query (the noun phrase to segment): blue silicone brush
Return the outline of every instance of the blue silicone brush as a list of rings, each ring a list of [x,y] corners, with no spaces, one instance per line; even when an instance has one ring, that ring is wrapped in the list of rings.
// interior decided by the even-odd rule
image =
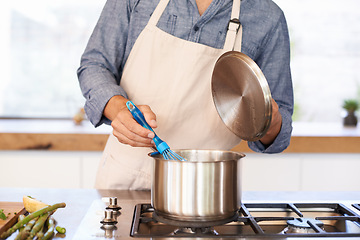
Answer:
[[[164,159],[169,160],[175,160],[186,161],[186,159],[185,159],[170,149],[170,148],[167,143],[162,140],[157,136],[155,132],[146,121],[143,114],[142,113],[136,106],[133,102],[129,101],[126,104],[129,110],[134,118],[141,126],[154,132],[155,136],[153,140],[159,153],[163,155]]]

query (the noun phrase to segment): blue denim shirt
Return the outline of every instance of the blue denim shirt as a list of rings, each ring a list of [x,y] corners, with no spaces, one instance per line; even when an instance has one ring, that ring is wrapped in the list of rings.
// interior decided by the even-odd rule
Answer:
[[[130,52],[137,38],[147,23],[159,0],[107,0],[100,17],[81,59],[81,65],[78,70],[78,78],[83,95],[86,99],[85,110],[88,117],[96,127],[103,123],[110,124],[109,120],[103,116],[104,107],[110,98],[115,95],[121,95],[126,97],[126,93],[119,85],[123,69]],[[278,104],[282,119],[282,126],[281,131],[273,143],[265,147],[260,141],[247,143],[252,150],[258,152],[275,153],[283,151],[289,144],[292,129],[293,93],[290,69],[290,48],[287,24],[283,13],[279,7],[270,0],[242,0],[240,15],[240,21],[243,27],[242,52],[252,58],[262,70],[269,84],[272,96]],[[170,0],[170,1],[158,23],[158,27],[164,31],[183,39],[221,49],[224,45],[228,22],[230,18],[232,6],[232,0],[213,0],[203,15],[199,15],[195,0]]]

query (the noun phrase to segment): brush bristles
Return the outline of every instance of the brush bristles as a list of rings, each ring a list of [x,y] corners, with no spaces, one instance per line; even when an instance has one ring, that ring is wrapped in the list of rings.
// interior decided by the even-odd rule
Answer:
[[[164,158],[164,159],[169,160],[173,160],[186,161],[186,159],[185,159],[176,153],[169,149],[165,150],[162,154]]]

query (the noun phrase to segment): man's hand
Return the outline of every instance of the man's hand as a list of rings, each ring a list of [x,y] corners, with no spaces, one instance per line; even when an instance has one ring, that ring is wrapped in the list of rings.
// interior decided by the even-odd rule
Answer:
[[[128,109],[126,105],[127,99],[121,96],[113,96],[108,102],[104,110],[104,114],[108,119],[112,121],[111,125],[113,129],[113,134],[121,143],[130,145],[134,147],[154,147],[152,140],[155,136],[153,132],[143,127],[137,123]],[[152,111],[149,106],[145,105],[138,105],[138,107],[143,114],[145,118],[149,125],[153,128],[157,128],[156,119],[156,115]]]
[[[279,111],[279,108],[277,104],[273,98],[272,100],[272,118],[270,126],[267,132],[260,140],[264,145],[270,145],[275,139],[279,133],[281,129],[282,121],[282,117]]]

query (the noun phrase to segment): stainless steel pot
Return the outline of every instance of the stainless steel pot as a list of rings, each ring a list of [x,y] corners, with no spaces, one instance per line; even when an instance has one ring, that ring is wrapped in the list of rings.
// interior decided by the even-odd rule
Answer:
[[[222,221],[220,220],[229,219],[235,216],[240,206],[241,200],[240,159],[246,156],[241,153],[228,151],[208,150],[180,150],[175,152],[184,157],[188,161],[181,161],[165,160],[161,154],[151,155],[154,158],[153,179],[151,191],[151,201],[157,215],[169,220],[191,222]]]

